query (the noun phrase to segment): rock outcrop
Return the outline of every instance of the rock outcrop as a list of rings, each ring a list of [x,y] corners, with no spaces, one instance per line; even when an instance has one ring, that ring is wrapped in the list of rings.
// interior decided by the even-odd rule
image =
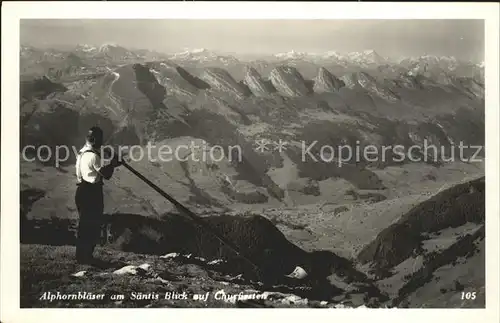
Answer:
[[[271,71],[270,76],[271,81],[274,87],[281,93],[285,95],[294,97],[307,95],[311,92],[307,87],[304,79],[297,69],[293,67],[287,66],[279,66]]]
[[[245,89],[225,70],[221,68],[207,68],[204,72],[202,78],[214,89],[228,93],[232,96],[238,99],[244,99],[247,95]]]
[[[314,81],[314,92],[334,92],[338,90],[345,85],[343,81],[339,79],[331,73],[325,68],[321,67],[318,72],[318,74]]]
[[[442,85],[452,85],[454,81],[454,77],[445,70],[439,67],[423,63],[419,63],[414,65],[410,69],[410,73],[413,75],[422,75],[427,78],[431,79],[435,82]]]
[[[244,82],[248,87],[253,94],[258,97],[264,97],[268,96],[276,90],[272,88],[272,85],[268,84],[261,76],[254,67],[247,67],[245,75]]]
[[[380,85],[372,76],[364,72],[359,72],[357,76],[358,83],[365,89],[374,94],[388,101],[396,101],[399,99],[397,95],[389,90]]]
[[[410,89],[418,89],[422,87],[422,86],[418,81],[417,77],[410,75],[406,73],[402,73],[404,74],[401,74],[398,80],[398,84],[403,87]]]
[[[480,98],[484,98],[485,94],[484,84],[482,84],[476,80],[472,78],[458,78],[456,81],[457,85],[469,92],[473,95]]]
[[[369,74],[364,72],[351,73],[353,74],[344,75],[341,79],[345,84],[347,88],[353,89],[359,86],[367,91],[371,94],[379,97],[385,100],[392,102],[398,101],[400,99],[397,95],[381,84],[379,84],[375,78]]]
[[[346,88],[353,89],[358,85],[359,86],[357,79],[355,76],[355,74],[345,74],[347,75],[343,75],[340,79],[344,84]]]
[[[167,94],[177,96],[191,98],[195,96],[198,92],[198,88],[196,87],[178,73],[178,65],[167,62],[156,62],[154,63],[147,63],[146,65],[155,76],[158,81],[158,83],[165,87]]]

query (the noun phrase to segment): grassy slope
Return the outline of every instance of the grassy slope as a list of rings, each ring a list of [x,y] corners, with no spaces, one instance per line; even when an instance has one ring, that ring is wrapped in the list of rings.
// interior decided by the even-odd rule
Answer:
[[[235,290],[233,286],[226,286],[221,283],[212,282],[212,287],[201,283],[209,277],[201,275],[202,270],[193,265],[189,265],[178,267],[173,262],[156,257],[139,255],[131,253],[122,253],[98,248],[95,255],[107,263],[103,269],[76,264],[74,260],[74,247],[52,247],[40,245],[21,245],[21,307],[142,307],[149,305],[156,307],[219,307],[229,306],[222,302],[213,302],[203,303],[192,301],[184,301],[160,300],[156,302],[132,300],[128,297],[120,304],[108,298],[101,302],[73,301],[59,301],[49,302],[37,299],[45,292],[75,293],[85,291],[97,294],[101,293],[112,294],[121,294],[130,296],[132,292],[152,293],[179,292],[183,291],[204,294],[208,291],[225,288]],[[164,283],[152,277],[128,276],[113,275],[112,272],[125,264],[141,265],[148,262],[158,272],[162,272],[164,277],[167,277],[167,271],[174,269],[178,271],[177,276],[180,281]],[[70,275],[83,270],[87,271],[86,276],[79,279]]]
[[[250,284],[235,276],[223,275],[215,267],[191,258],[187,259],[182,257],[165,259],[155,256],[121,252],[98,247],[95,254],[103,263],[96,267],[76,264],[74,260],[75,247],[67,246],[56,247],[40,245],[21,245],[21,307],[38,308],[52,307],[56,308],[65,307],[211,307],[219,308],[234,307],[332,307],[339,303],[355,307],[363,305],[362,294],[357,294],[358,301],[351,299],[349,295],[340,295],[335,302],[324,302],[320,299],[310,299],[294,295],[307,293],[307,288],[299,285],[294,287],[275,285],[263,289],[262,284]],[[46,292],[68,294],[82,292],[107,295],[103,300],[88,301],[68,300],[55,300],[50,302],[39,298]],[[257,294],[268,295],[264,301],[229,302],[215,297],[217,291],[222,291],[228,295],[242,293],[246,295]],[[126,265],[139,266],[146,263],[151,266],[148,270],[136,274],[116,275],[114,271]],[[164,295],[169,292],[186,293],[190,299],[184,300],[165,299]],[[132,293],[147,295],[158,294],[159,299],[132,299]],[[209,293],[207,301],[192,300],[194,294],[205,295]],[[121,301],[111,300],[111,294],[121,294],[126,297]],[[72,275],[85,270],[84,276],[78,277]]]

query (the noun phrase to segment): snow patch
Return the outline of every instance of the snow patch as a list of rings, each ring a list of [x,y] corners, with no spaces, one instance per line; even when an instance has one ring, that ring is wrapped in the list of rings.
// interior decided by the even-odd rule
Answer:
[[[73,274],[70,276],[77,277],[81,277],[85,276],[86,272],[87,271],[80,271],[78,272]]]
[[[165,258],[163,259],[170,258],[175,258],[179,256],[179,254],[177,253],[171,253],[161,256],[159,257],[161,258]]]
[[[146,263],[139,266],[129,265],[123,267],[119,269],[114,271],[113,274],[120,275],[125,275],[129,274],[131,275],[135,275],[141,272],[142,271],[148,271],[150,267],[150,265]]]

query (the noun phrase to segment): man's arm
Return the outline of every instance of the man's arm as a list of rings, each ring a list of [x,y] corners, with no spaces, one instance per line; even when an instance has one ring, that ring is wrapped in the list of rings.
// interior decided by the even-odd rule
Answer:
[[[113,159],[110,164],[103,166],[101,164],[101,160],[98,156],[94,155],[96,156],[92,159],[94,169],[105,179],[108,180],[112,177],[115,168],[119,166],[121,164],[118,160],[118,158],[113,158]]]
[[[112,176],[114,172],[114,168],[116,168],[110,164],[107,165],[102,167],[97,171],[102,175],[102,176],[104,179],[109,180]]]

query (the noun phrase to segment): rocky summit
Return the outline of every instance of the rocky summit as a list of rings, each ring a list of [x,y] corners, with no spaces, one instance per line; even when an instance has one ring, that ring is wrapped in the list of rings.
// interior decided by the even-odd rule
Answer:
[[[203,74],[203,78],[212,88],[228,93],[236,98],[241,99],[245,98],[245,91],[241,84],[235,81],[233,77],[225,70],[221,68],[207,68]]]
[[[247,67],[244,81],[252,93],[254,95],[258,97],[265,97],[276,91],[270,83],[269,85],[269,81],[264,80],[255,68],[251,67]]]
[[[336,77],[325,68],[324,67],[320,67],[318,74],[314,82],[314,91],[318,93],[325,92],[333,92],[338,91],[341,87],[345,86],[344,82]]]
[[[304,96],[311,92],[307,87],[304,79],[300,73],[294,67],[286,66],[279,66],[271,71],[270,75],[270,79],[272,83],[277,90],[284,95],[293,97],[300,96]]]
[[[160,84],[165,87],[168,95],[172,95],[178,97],[185,97],[189,99],[198,94],[198,88],[196,83],[191,81],[195,78],[188,73],[182,70],[182,68],[170,62],[148,62],[147,65],[152,73],[153,73]]]

